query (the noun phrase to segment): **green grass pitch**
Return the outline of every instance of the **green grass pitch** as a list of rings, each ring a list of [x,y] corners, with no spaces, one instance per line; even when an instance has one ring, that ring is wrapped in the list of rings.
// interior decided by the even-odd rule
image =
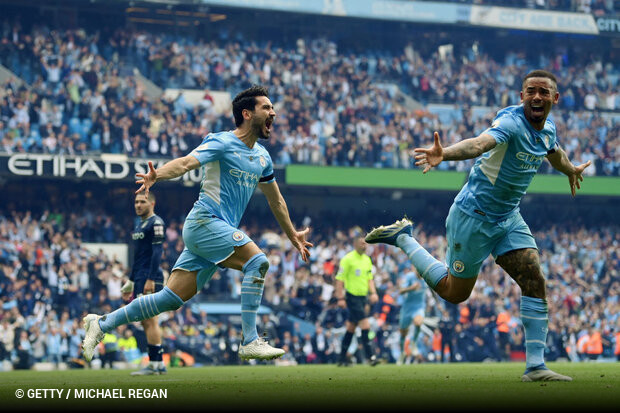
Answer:
[[[15,409],[103,410],[111,412],[117,409],[166,410],[175,413],[190,410],[213,412],[225,410],[234,411],[307,411],[320,412],[334,409],[338,411],[367,411],[384,412],[398,410],[414,412],[427,411],[509,411],[556,410],[607,411],[620,405],[620,363],[549,363],[550,368],[574,378],[570,383],[521,383],[520,379],[524,363],[443,364],[356,366],[341,368],[331,365],[277,366],[260,364],[255,366],[172,368],[167,375],[142,377],[129,376],[130,370],[78,370],[43,372],[19,371],[0,373],[0,406]],[[126,398],[75,398],[80,389],[117,389],[115,394]],[[128,398],[135,389],[166,389],[166,398]],[[55,389],[55,397],[33,399],[35,389]],[[20,389],[25,393],[21,399],[16,396]]]

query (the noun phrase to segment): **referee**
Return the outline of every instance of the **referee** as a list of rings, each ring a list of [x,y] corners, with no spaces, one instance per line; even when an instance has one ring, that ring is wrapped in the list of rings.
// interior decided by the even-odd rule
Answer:
[[[373,353],[369,340],[369,332],[370,326],[366,307],[368,299],[372,305],[378,301],[378,297],[373,279],[371,258],[365,254],[366,244],[363,236],[356,236],[354,240],[354,250],[345,255],[339,262],[339,271],[336,277],[335,293],[340,307],[349,309],[346,324],[346,332],[342,342],[339,366],[346,366],[350,363],[347,358],[347,350],[351,343],[356,328],[359,324],[361,330],[361,341],[369,364],[373,366],[379,363]]]

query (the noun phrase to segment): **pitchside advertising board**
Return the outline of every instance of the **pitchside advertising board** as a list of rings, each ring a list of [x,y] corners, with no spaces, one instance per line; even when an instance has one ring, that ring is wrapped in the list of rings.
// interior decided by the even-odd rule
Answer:
[[[146,173],[148,169],[148,162],[152,161],[156,168],[166,163],[170,159],[145,159],[129,158],[122,155],[78,156],[43,154],[31,154],[22,153],[9,155],[0,155],[0,174],[5,176],[24,177],[30,177],[90,179],[117,181],[129,181],[134,182],[136,173]],[[201,180],[201,169],[194,169],[176,180],[183,180],[187,185],[199,184]]]
[[[434,170],[433,173],[424,174],[418,169],[362,168],[304,165],[287,165],[273,168],[276,179],[280,184],[299,186],[340,187],[372,189],[377,188],[386,188],[412,190],[437,190],[458,192],[466,181],[468,174],[464,172]],[[0,176],[8,179],[15,178],[44,178],[130,182],[135,183],[135,173],[147,173],[149,160],[158,168],[170,160],[168,159],[148,159],[128,158],[123,155],[77,156],[42,154],[0,154]],[[587,176],[579,193],[585,195],[620,196],[620,177]],[[528,193],[568,194],[566,177],[558,174],[550,175],[538,174],[528,189]],[[198,186],[202,178],[202,167],[187,173],[174,181],[182,181],[185,186]]]

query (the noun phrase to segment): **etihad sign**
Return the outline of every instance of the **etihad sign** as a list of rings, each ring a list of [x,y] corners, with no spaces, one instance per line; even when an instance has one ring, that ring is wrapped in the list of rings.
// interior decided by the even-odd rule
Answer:
[[[107,180],[133,180],[136,173],[148,173],[148,159],[133,159],[120,155],[103,155],[99,157],[87,156],[78,156],[43,154],[14,154],[9,156],[0,156],[0,172],[21,176],[59,177],[76,178],[95,178]],[[179,179],[189,183],[199,183],[201,179],[201,170],[197,169],[188,172]],[[155,168],[160,167],[169,160],[153,160]]]

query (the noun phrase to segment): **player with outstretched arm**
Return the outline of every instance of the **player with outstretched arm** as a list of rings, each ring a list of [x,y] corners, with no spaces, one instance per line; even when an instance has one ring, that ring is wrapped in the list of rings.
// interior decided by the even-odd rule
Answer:
[[[258,140],[269,138],[276,114],[266,88],[261,86],[253,86],[235,96],[232,105],[236,130],[207,134],[201,144],[188,155],[171,161],[156,170],[150,161],[147,174],[138,174],[140,187],[136,192],[148,192],[150,187],[159,181],[177,178],[194,169],[201,167],[203,172],[199,198],[187,216],[183,228],[184,249],[175,264],[166,285],[160,292],[138,298],[126,306],[103,316],[89,314],[84,319],[85,337],[82,344],[84,358],[89,361],[92,357],[94,349],[105,333],[114,329],[120,325],[153,317],[162,312],[176,310],[196,294],[211,278],[218,266],[241,270],[244,274],[241,289],[241,312],[243,340],[238,353],[242,359],[272,359],[284,355],[284,350],[273,347],[257,335],[256,316],[263,294],[265,278],[269,265],[267,257],[247,235],[238,228],[242,216],[257,186],[261,188],[277,221],[304,261],[308,261],[310,243],[306,239],[309,228],[297,232],[291,221],[286,203],[275,180],[271,157]]]
[[[522,294],[520,312],[525,331],[526,367],[522,381],[571,381],[570,377],[553,372],[545,366],[544,355],[548,324],[548,313],[545,278],[541,269],[538,249],[530,230],[519,213],[519,204],[544,159],[548,160],[555,169],[567,175],[572,195],[579,189],[584,169],[590,165],[590,161],[578,166],[573,165],[557,142],[556,126],[548,116],[554,104],[558,104],[559,96],[556,77],[551,73],[543,70],[534,70],[524,77],[521,92],[521,104],[500,110],[489,128],[476,137],[467,139],[445,148],[441,146],[438,132],[434,133],[434,145],[429,148],[416,148],[416,165],[424,167],[424,174],[443,161],[478,158],[471,169],[468,180],[455,199],[446,221],[447,238],[448,244],[445,265],[434,258],[412,237],[412,222],[405,218],[390,225],[374,229],[365,237],[368,243],[385,243],[397,246],[403,250],[429,286],[447,301],[458,304],[470,296],[483,262],[491,253],[497,262],[520,287]]]

